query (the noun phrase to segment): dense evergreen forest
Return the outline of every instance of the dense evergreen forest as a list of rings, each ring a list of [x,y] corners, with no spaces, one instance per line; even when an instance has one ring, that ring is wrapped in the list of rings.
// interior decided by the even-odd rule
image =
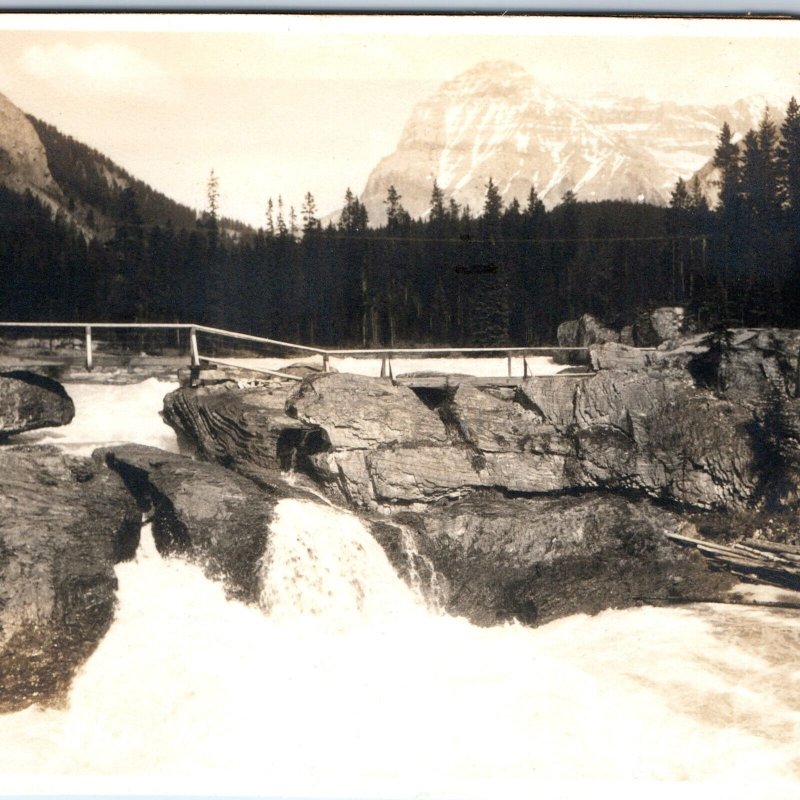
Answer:
[[[219,217],[216,178],[209,180],[209,208],[197,219],[158,211],[158,202],[135,182],[110,192],[91,176],[77,174],[66,137],[47,148],[52,175],[85,198],[80,182],[90,180],[112,225],[106,236],[87,236],[62,214],[55,215],[37,199],[0,188],[0,318],[7,320],[179,321],[209,324],[298,342],[326,345],[477,344],[534,344],[554,342],[557,323],[590,312],[609,324],[631,324],[642,310],[665,304],[685,304],[703,327],[725,324],[800,326],[800,108],[792,98],[780,128],[765,114],[758,128],[734,144],[727,124],[720,132],[714,157],[720,201],[711,210],[697,181],[676,183],[669,209],[624,201],[585,203],[568,191],[556,208],[547,212],[532,186],[528,197],[504,207],[495,183],[489,179],[482,209],[460,208],[434,184],[429,215],[412,221],[393,187],[386,196],[387,224],[372,230],[360,200],[347,190],[338,224],[320,225],[312,195],[307,193],[300,217],[269,201],[263,230],[233,229]],[[62,136],[40,125],[46,136]]]

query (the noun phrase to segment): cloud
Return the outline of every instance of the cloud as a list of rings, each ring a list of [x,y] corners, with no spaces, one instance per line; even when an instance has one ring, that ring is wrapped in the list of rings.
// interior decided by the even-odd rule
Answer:
[[[80,47],[63,42],[47,46],[34,45],[26,48],[21,57],[21,66],[27,74],[59,86],[67,91],[92,92],[103,94],[131,94],[165,98],[173,92],[172,79],[157,63],[143,56],[127,45],[104,43],[98,43]]]

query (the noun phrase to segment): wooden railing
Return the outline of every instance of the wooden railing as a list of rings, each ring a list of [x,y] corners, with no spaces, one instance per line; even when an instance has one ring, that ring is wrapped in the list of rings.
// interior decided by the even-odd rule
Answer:
[[[586,353],[586,347],[448,347],[414,348],[340,349],[329,349],[299,344],[192,323],[110,323],[44,322],[0,322],[0,328],[33,329],[57,329],[80,330],[85,342],[85,361],[87,370],[93,370],[93,330],[136,330],[188,331],[190,366],[199,367],[203,361],[227,366],[240,366],[237,362],[230,359],[202,353],[198,345],[198,334],[203,333],[230,340],[251,342],[287,350],[298,351],[321,356],[323,371],[330,371],[330,358],[341,358],[347,356],[381,358],[381,377],[392,377],[392,359],[402,356],[428,357],[433,356],[450,356],[460,354],[501,355],[506,357],[508,378],[512,376],[512,358],[521,356],[523,360],[523,377],[527,377],[530,370],[525,356],[550,356],[556,353]],[[247,366],[248,370],[300,380],[300,378],[260,366]]]

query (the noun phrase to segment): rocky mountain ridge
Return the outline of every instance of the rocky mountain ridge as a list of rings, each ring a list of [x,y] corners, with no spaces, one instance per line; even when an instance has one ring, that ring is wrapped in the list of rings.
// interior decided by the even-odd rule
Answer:
[[[64,198],[48,167],[46,151],[34,127],[22,111],[0,93],[0,183],[17,192],[31,191],[35,196],[49,204],[62,202]]]
[[[121,210],[123,193],[132,190],[135,194],[138,214],[146,225],[171,223],[175,228],[189,228],[196,224],[197,212],[174,201],[136,178],[103,154],[63,133],[47,123],[28,115],[5,96],[0,93],[0,185],[20,194],[29,192],[38,200],[73,223],[87,236],[105,238],[112,234]]]
[[[412,218],[427,214],[434,179],[447,196],[475,211],[482,207],[487,180],[492,177],[507,204],[515,197],[524,204],[532,183],[547,207],[554,207],[568,189],[574,191],[580,200],[626,199],[666,204],[678,177],[689,178],[711,158],[722,122],[727,121],[733,130],[743,133],[755,125],[764,109],[763,102],[743,100],[729,107],[689,105],[636,98],[593,97],[579,100],[560,97],[516,64],[504,61],[482,63],[443,84],[433,95],[415,107],[401,135],[396,150],[373,168],[361,198],[374,226],[385,220],[385,198],[389,186],[394,184]]]

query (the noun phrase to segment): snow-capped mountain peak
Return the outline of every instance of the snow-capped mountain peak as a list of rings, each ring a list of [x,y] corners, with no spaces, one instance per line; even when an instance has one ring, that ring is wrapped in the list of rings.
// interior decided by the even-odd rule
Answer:
[[[434,94],[416,106],[406,124],[395,151],[373,169],[361,198],[367,208],[373,225],[385,220],[385,200],[388,187],[394,184],[412,217],[427,214],[434,179],[447,196],[476,210],[481,209],[489,177],[497,184],[506,203],[515,197],[524,203],[532,185],[548,207],[556,205],[567,190],[573,190],[581,200],[627,199],[666,203],[678,177],[691,177],[712,155],[719,129],[726,119],[734,130],[748,130],[763,112],[763,100],[757,114],[753,102],[743,102],[731,108],[693,106],[635,98],[592,97],[576,102],[559,96],[517,64],[507,61],[482,62],[441,85]]]

